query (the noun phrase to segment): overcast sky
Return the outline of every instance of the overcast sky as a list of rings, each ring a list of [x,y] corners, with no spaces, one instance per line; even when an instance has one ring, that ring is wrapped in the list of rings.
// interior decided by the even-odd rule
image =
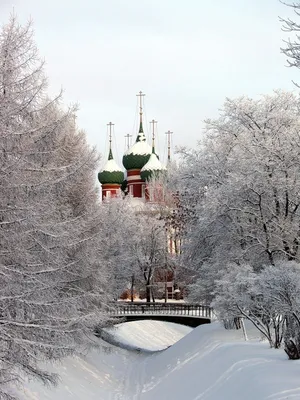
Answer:
[[[125,144],[124,135],[128,133],[136,135],[136,94],[141,90],[145,93],[146,117],[145,123],[148,130],[150,120],[157,119],[161,155],[165,152],[165,132],[170,129],[173,133],[173,144],[195,146],[201,135],[204,118],[216,116],[226,97],[251,96],[268,93],[277,88],[294,90],[292,79],[300,81],[300,71],[286,67],[286,58],[280,51],[282,40],[288,38],[288,34],[282,32],[278,17],[291,16],[293,12],[277,0],[65,0],[0,0],[0,20],[5,23],[14,9],[21,22],[33,18],[36,39],[41,55],[46,61],[46,72],[49,78],[50,88],[53,93],[63,87],[65,91],[64,99],[68,103],[79,102],[78,124],[86,130],[89,142],[105,154],[107,123],[112,120],[115,124],[118,158],[121,159]]]

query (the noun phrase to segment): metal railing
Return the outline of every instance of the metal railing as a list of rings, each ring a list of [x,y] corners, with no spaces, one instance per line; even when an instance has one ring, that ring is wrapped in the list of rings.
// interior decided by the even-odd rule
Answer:
[[[118,302],[113,304],[109,311],[113,315],[117,316],[136,315],[173,315],[194,317],[203,318],[211,318],[212,314],[212,308],[209,306],[199,304],[189,303],[156,303],[138,302],[124,303]]]

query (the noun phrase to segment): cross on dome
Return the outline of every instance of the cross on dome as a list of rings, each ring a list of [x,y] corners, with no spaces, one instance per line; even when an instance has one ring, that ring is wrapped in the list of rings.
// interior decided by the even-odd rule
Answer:
[[[144,136],[143,128],[142,118],[143,114],[143,109],[142,102],[143,104],[142,100],[145,95],[141,90],[136,96],[139,97],[139,110],[140,118],[139,133],[143,134],[143,135],[138,135],[137,142],[139,138],[139,140],[141,140],[140,137],[143,136]]]

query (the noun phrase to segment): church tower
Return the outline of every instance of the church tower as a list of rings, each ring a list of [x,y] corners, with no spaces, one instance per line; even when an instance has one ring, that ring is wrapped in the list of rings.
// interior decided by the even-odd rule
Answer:
[[[166,167],[161,163],[155,151],[155,126],[157,123],[157,121],[153,120],[151,121],[152,127],[152,152],[148,161],[141,170],[141,176],[142,180],[146,182],[146,186],[145,195],[146,201],[162,203],[164,200],[164,195],[163,191],[164,189],[161,184],[160,179],[166,171]]]
[[[139,113],[140,117],[139,126],[139,131],[135,142],[125,153],[123,157],[123,164],[127,172],[127,180],[128,192],[132,197],[139,198],[145,198],[145,183],[141,177],[140,173],[142,168],[148,161],[150,157],[151,153],[151,147],[147,144],[143,129],[143,113],[142,100],[145,95],[141,91],[137,96],[139,97]]]
[[[113,157],[112,148],[112,127],[114,124],[110,121],[108,125],[109,127],[109,149],[108,160],[102,170],[98,174],[98,179],[101,184],[102,188],[102,201],[119,195],[121,189],[120,188],[122,183],[124,179],[124,174],[121,168],[118,166]]]

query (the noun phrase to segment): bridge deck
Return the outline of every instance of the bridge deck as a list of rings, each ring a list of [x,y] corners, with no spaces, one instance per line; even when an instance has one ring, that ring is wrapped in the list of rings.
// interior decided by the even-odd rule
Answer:
[[[212,313],[212,308],[208,306],[204,305],[188,303],[154,303],[138,302],[124,303],[118,302],[110,309],[110,313],[115,316],[125,316],[134,315],[139,316],[157,315],[191,317],[200,318],[211,319]]]

